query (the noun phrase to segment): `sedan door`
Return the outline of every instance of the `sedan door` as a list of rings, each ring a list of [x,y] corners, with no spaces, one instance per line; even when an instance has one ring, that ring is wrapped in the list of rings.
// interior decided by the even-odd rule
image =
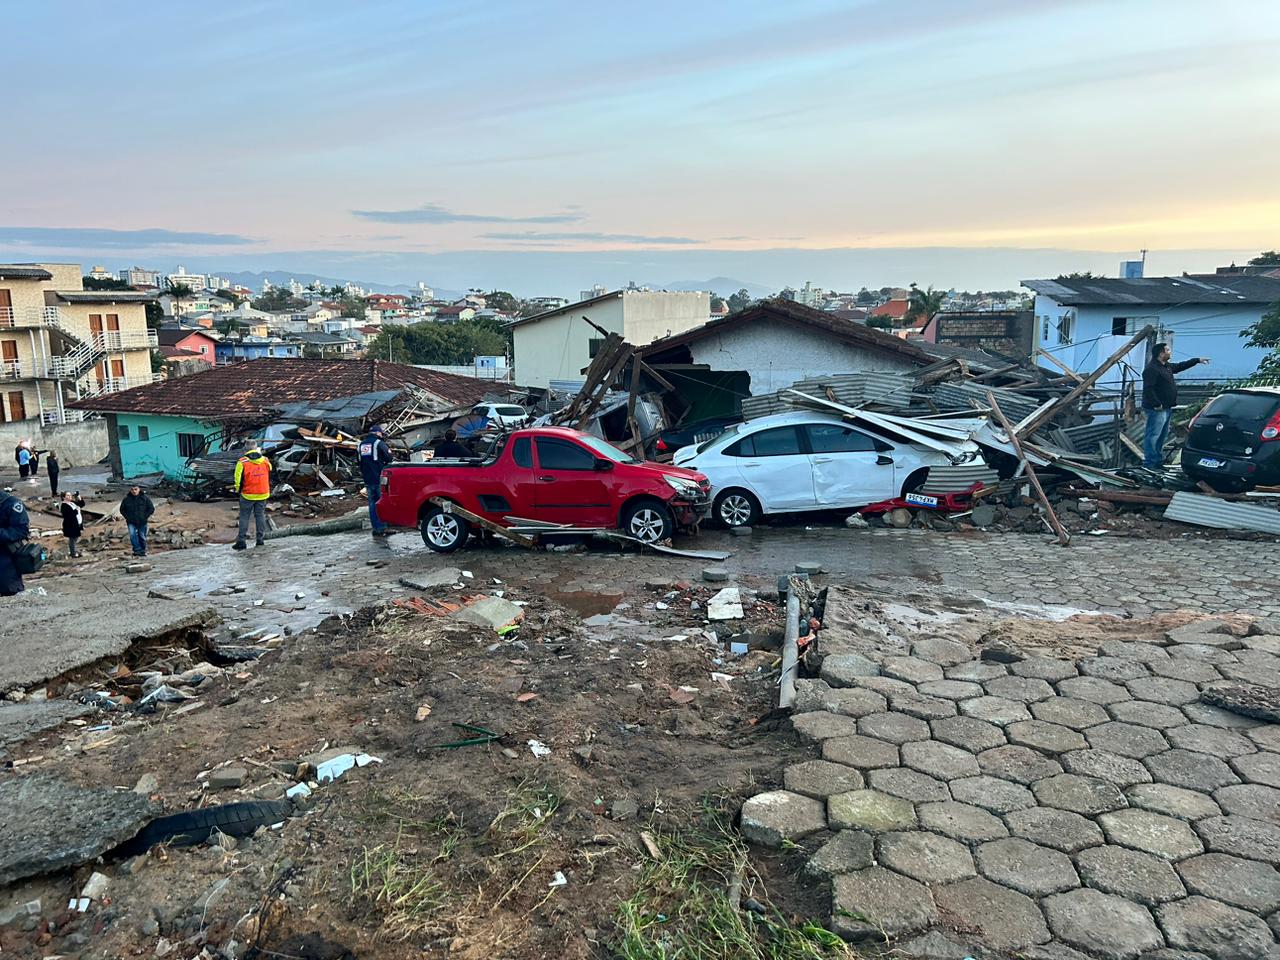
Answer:
[[[604,526],[615,527],[618,521],[613,511],[607,472],[596,470],[596,455],[584,447],[566,439],[550,437],[536,437],[537,466],[534,475],[535,519],[566,523],[584,527]]]
[[[819,508],[841,508],[862,506],[897,496],[893,452],[889,445],[852,426],[835,423],[810,423],[803,426],[809,445],[815,494]]]
[[[813,509],[816,503],[812,467],[797,426],[787,425],[749,433],[725,448],[724,455],[737,458],[741,479],[756,496],[765,512]]]

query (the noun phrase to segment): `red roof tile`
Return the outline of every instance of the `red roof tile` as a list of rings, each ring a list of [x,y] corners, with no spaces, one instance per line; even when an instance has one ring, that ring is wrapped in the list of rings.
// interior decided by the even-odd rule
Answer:
[[[79,409],[109,412],[186,416],[204,420],[247,420],[265,417],[272,408],[297,402],[313,402],[377,391],[397,389],[412,383],[448,402],[464,407],[479,402],[496,388],[493,382],[378,360],[332,360],[297,358],[264,358],[221,367],[194,375],[78,401],[67,406]]]
[[[900,320],[905,318],[911,303],[907,300],[890,300],[872,309],[870,317],[885,317]]]

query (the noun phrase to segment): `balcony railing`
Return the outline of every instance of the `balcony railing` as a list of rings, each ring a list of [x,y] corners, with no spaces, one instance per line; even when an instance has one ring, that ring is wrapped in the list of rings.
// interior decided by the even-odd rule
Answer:
[[[17,329],[40,328],[55,329],[70,337],[85,339],[74,330],[61,310],[55,306],[39,307],[0,307],[0,329]],[[102,331],[92,335],[99,349],[114,351],[134,349],[153,349],[158,347],[158,337],[154,330],[147,329],[140,331]]]

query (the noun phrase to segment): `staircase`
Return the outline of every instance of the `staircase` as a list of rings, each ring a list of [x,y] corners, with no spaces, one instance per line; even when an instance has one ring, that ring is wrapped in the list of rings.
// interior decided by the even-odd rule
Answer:
[[[65,326],[61,321],[58,309],[54,307],[45,307],[43,321],[50,329],[55,330],[71,347],[71,351],[50,358],[50,375],[56,379],[76,381],[105,358],[105,351],[101,336],[86,341]]]

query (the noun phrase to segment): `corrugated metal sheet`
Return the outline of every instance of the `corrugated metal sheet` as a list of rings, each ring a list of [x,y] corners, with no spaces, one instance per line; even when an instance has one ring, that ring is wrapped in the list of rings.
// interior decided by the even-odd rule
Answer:
[[[1248,530],[1280,535],[1280,511],[1274,508],[1229,501],[1209,496],[1180,491],[1175,493],[1165,512],[1166,518],[1196,525],[1220,529]]]
[[[811,406],[802,399],[786,392],[792,390],[825,398],[829,389],[834,394],[838,402],[853,407],[873,406],[895,410],[906,410],[921,404],[913,389],[913,380],[909,375],[890,372],[859,372],[826,377],[801,380],[777,392],[746,398],[741,402],[744,418],[749,419]]]
[[[1039,406],[1041,401],[1009,389],[965,382],[936,384],[932,389],[931,397],[935,405],[941,410],[969,410],[987,407],[987,392],[993,392],[1004,413],[1011,423],[1017,423],[1033,413]]]
[[[998,473],[983,462],[977,462],[968,464],[930,467],[926,481],[920,491],[927,494],[941,494],[966,490],[976,483],[981,483],[985,486],[995,485],[999,479]]]

